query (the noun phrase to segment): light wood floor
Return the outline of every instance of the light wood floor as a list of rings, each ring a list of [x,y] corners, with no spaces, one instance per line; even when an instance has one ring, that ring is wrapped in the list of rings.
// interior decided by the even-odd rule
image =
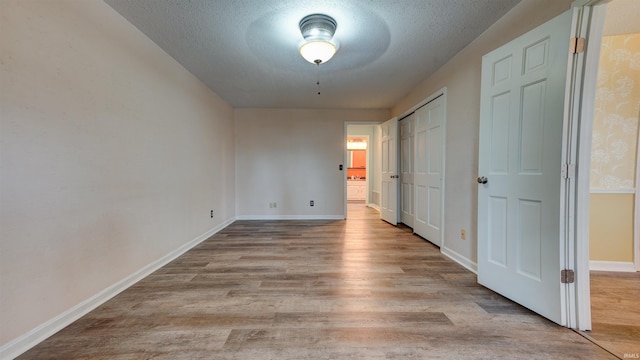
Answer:
[[[592,331],[582,333],[597,343],[623,359],[627,358],[640,357],[640,273],[602,272],[592,271],[590,275],[592,320]]]
[[[238,221],[21,356],[20,359],[449,359],[616,359],[573,331],[556,325],[478,285],[475,275],[442,255],[437,248],[403,228],[392,227],[378,219],[378,213],[361,205],[349,205],[349,221]]]

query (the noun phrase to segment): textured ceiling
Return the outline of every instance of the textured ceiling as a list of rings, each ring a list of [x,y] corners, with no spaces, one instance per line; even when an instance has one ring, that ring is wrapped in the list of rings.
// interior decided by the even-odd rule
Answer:
[[[303,108],[390,108],[418,84],[446,62],[521,0],[238,0],[104,0],[231,105],[236,107]],[[305,61],[298,53],[298,45],[303,39],[298,27],[299,20],[310,13],[324,13],[335,18],[338,24],[335,38],[341,45],[334,58],[318,67]],[[320,77],[320,96],[315,82]]]

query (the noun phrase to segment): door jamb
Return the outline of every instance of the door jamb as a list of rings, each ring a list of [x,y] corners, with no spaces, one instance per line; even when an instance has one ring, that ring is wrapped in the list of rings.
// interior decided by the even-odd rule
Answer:
[[[636,146],[637,148],[636,163],[635,192],[634,197],[635,201],[634,212],[634,247],[633,245],[634,253],[634,258],[635,268],[636,272],[640,271],[640,123],[638,126],[638,133]]]
[[[591,143],[594,111],[593,106],[595,98],[600,48],[606,9],[600,5],[605,4],[611,0],[575,0],[571,6],[581,12],[580,21],[577,29],[579,36],[587,38],[587,49],[583,56],[578,56],[577,66],[582,68],[580,72],[576,72],[569,85],[575,89],[575,96],[574,101],[571,105],[571,111],[575,116],[576,123],[567,135],[567,140],[571,142],[569,150],[573,155],[576,166],[575,182],[573,187],[569,191],[574,193],[574,200],[567,205],[571,208],[569,214],[576,216],[573,222],[570,216],[565,219],[566,226],[573,229],[573,235],[567,237],[566,247],[571,255],[571,249],[575,249],[575,254],[567,258],[569,266],[573,263],[576,276],[576,284],[570,284],[570,291],[574,293],[576,297],[567,300],[568,327],[580,330],[591,330],[590,287],[589,262],[589,210]]]

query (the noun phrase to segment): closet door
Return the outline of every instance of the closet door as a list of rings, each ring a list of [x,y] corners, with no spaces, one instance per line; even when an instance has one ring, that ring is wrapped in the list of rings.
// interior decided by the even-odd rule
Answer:
[[[400,187],[401,215],[401,222],[413,228],[414,214],[414,193],[413,189],[414,185],[413,177],[414,157],[414,141],[415,115],[411,114],[400,121],[401,153],[400,165],[401,165],[400,173],[401,181]]]
[[[415,166],[413,175],[415,194],[415,201],[414,232],[436,245],[440,246],[442,242],[443,205],[444,143],[444,125],[445,121],[444,96],[440,96],[419,109],[415,113]]]

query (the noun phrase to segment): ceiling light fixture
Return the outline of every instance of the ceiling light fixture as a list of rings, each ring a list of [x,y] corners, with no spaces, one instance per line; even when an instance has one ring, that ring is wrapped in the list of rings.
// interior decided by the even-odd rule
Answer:
[[[311,63],[319,65],[326,62],[331,59],[337,50],[337,45],[332,40],[337,27],[336,21],[330,16],[322,14],[312,14],[305,17],[300,21],[299,26],[301,32],[305,40],[299,49],[301,56],[306,60]]]

